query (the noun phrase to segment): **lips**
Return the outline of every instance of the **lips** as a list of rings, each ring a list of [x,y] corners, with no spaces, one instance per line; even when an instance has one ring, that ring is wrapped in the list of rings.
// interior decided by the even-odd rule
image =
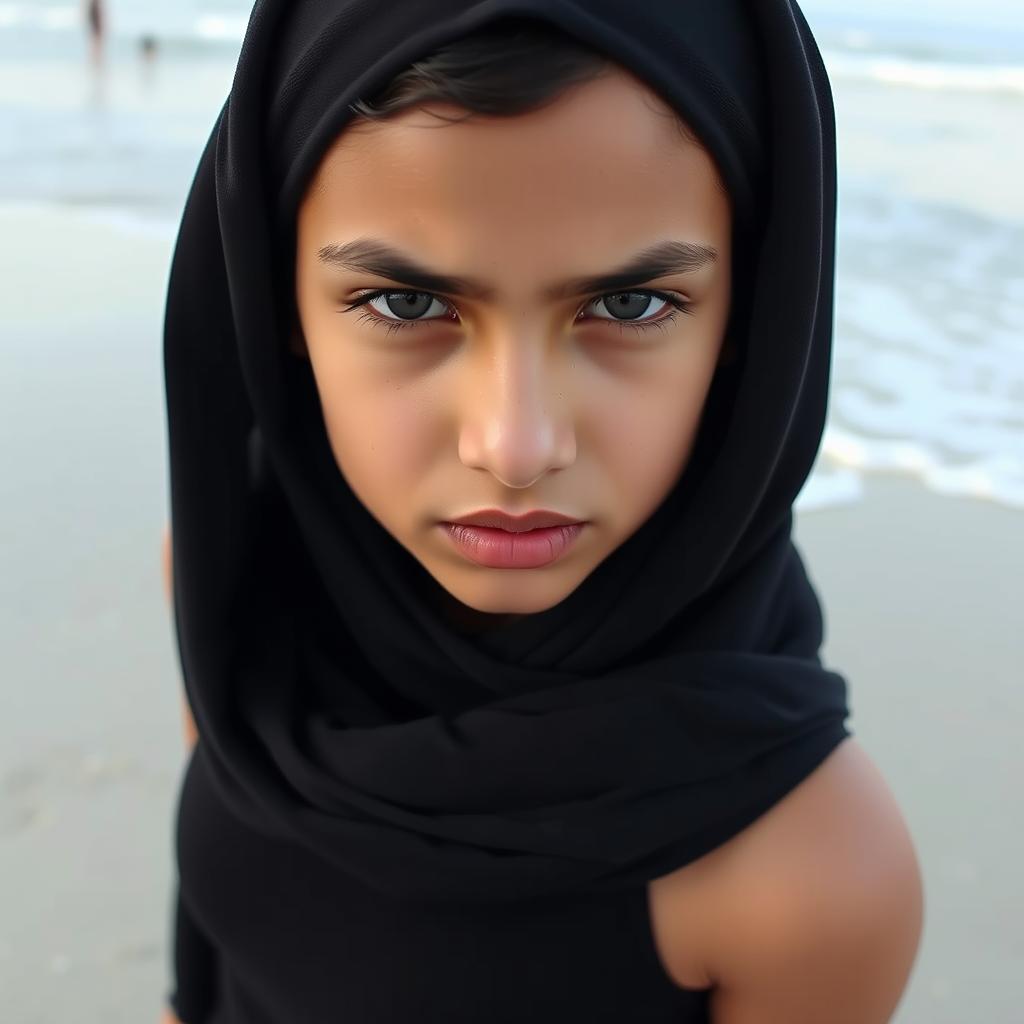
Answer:
[[[499,529],[512,533],[522,533],[532,530],[552,527],[576,525],[583,522],[577,518],[547,510],[535,510],[519,516],[512,515],[499,509],[485,509],[446,522],[454,524]]]
[[[584,523],[535,528],[518,532],[466,524],[442,523],[441,527],[459,553],[471,562],[483,567],[501,569],[535,569],[547,566],[558,560],[570,550],[585,527]]]

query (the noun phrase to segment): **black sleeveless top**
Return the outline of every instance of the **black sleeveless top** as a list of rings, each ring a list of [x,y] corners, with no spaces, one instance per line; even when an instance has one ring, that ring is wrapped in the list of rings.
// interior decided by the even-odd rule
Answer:
[[[178,987],[169,1001],[184,1024],[530,1024],[578,1022],[627,1024],[703,1024],[708,1021],[708,992],[680,989],[665,972],[654,945],[645,885],[610,894],[488,907],[411,907],[396,902],[342,872],[304,847],[262,837],[232,816],[211,783],[200,740],[187,761],[178,800],[175,843],[179,877],[175,957]]]

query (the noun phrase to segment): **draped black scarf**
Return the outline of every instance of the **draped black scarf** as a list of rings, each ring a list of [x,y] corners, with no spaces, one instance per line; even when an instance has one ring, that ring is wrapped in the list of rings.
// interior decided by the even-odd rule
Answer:
[[[815,460],[826,414],[832,329],[836,196],[834,113],[827,75],[805,19],[793,0],[330,0],[260,0],[253,9],[233,84],[201,159],[183,216],[170,278],[165,332],[175,623],[184,683],[214,784],[232,812],[258,832],[300,843],[378,890],[407,900],[485,902],[640,884],[697,858],[750,824],[809,774],[847,735],[846,682],[821,664],[822,610],[791,537],[792,505]],[[289,352],[296,211],[303,191],[328,146],[352,117],[348,104],[374,95],[410,64],[448,41],[505,15],[550,21],[635,73],[679,111],[712,154],[730,191],[736,226],[734,304],[728,328],[740,358],[716,374],[691,460],[663,504],[571,594],[555,606],[472,637],[455,629],[439,613],[436,581],[371,515],[347,485],[331,453],[309,364]]]

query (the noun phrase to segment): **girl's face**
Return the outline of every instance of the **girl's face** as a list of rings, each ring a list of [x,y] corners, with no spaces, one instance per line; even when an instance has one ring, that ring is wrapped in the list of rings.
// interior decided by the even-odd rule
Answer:
[[[680,136],[670,108],[633,76],[619,69],[572,89],[544,110],[514,117],[479,117],[451,125],[420,111],[408,111],[383,123],[350,125],[325,156],[300,208],[297,226],[296,285],[301,334],[318,389],[326,428],[339,469],[365,507],[455,599],[464,623],[543,611],[563,600],[656,510],[687,464],[722,344],[730,306],[731,210],[709,153]],[[516,515],[533,510],[557,511],[585,524],[567,551],[541,568],[484,567],[462,553],[441,523],[490,507]],[[615,282],[596,282],[636,261],[648,266]],[[668,242],[675,251],[638,261],[639,254]],[[459,108],[436,106],[440,113],[458,116]]]

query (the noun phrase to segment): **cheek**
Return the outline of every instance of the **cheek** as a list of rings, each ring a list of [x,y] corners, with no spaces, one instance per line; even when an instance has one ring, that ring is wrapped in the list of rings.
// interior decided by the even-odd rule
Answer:
[[[324,421],[336,463],[352,490],[377,518],[388,524],[415,507],[415,492],[440,448],[437,429],[430,415],[428,403],[416,400],[398,383],[372,382],[351,369],[347,376],[340,371],[324,380],[317,374]]]
[[[671,491],[689,461],[719,356],[727,314],[727,297],[708,303],[697,318],[684,327],[678,338],[657,352],[641,374],[636,375],[625,385],[608,387],[592,402],[589,417],[591,433],[615,493],[622,526],[631,530],[648,517]]]
[[[616,394],[606,394],[602,403],[591,411],[592,435],[600,453],[598,457],[620,502],[619,518],[622,526],[632,528],[648,517],[672,488],[687,463],[692,450],[714,368],[709,360],[678,359],[660,363],[655,372]]]

